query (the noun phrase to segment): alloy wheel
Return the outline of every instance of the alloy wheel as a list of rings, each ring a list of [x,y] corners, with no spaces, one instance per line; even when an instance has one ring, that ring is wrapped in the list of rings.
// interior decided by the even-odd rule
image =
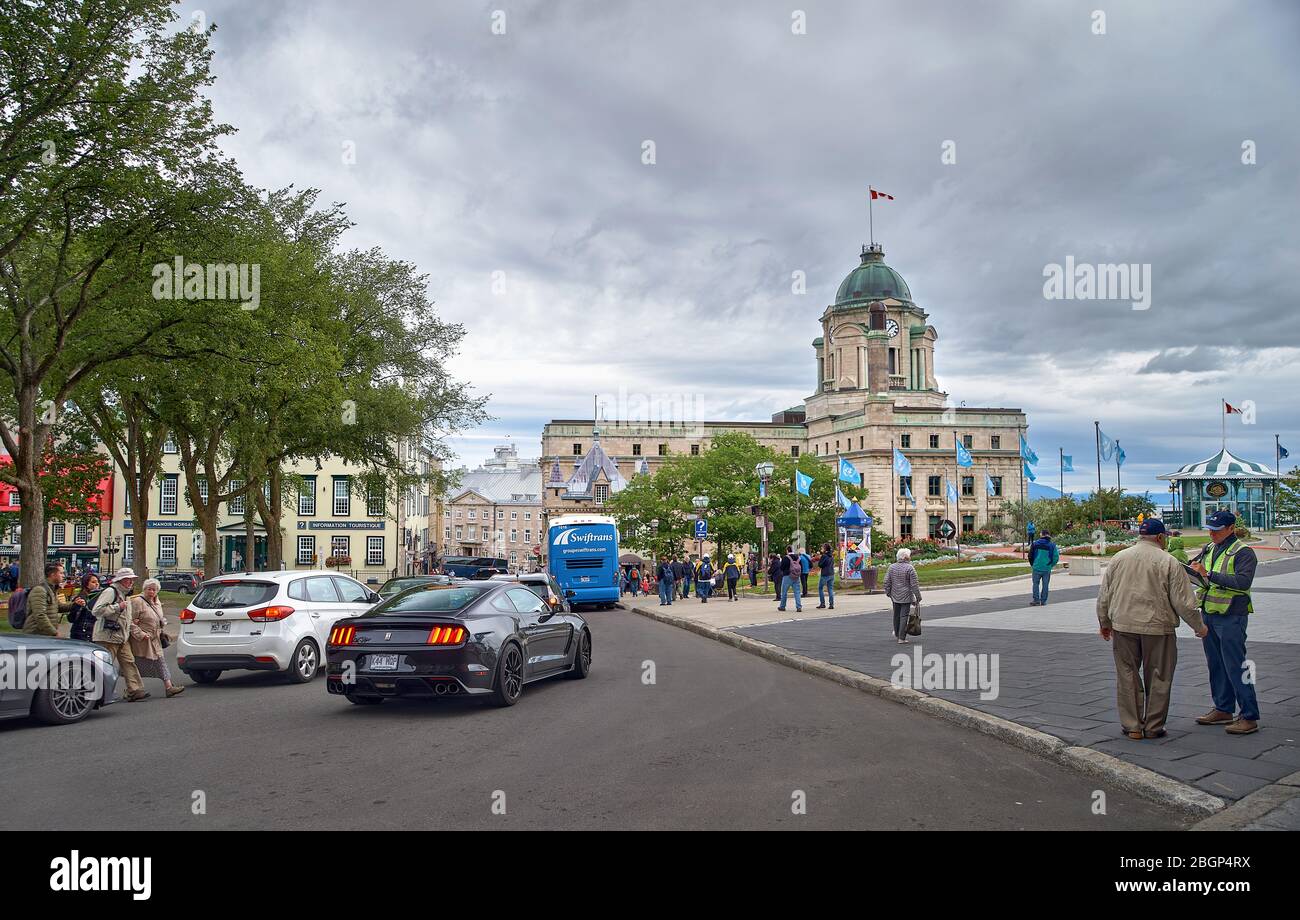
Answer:
[[[506,653],[503,665],[502,681],[506,694],[512,699],[517,698],[522,690],[522,656],[518,648],[512,645]]]

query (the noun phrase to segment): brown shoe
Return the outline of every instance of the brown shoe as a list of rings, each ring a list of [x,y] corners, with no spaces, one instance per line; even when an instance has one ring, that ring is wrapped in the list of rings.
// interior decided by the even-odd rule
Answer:
[[[1145,739],[1158,739],[1167,736],[1167,730],[1162,728],[1152,731],[1145,732]]]
[[[1237,735],[1247,735],[1259,731],[1258,722],[1254,720],[1237,719],[1227,726],[1225,730],[1228,734]]]
[[[1122,730],[1121,734],[1125,737],[1131,740],[1144,740],[1144,735],[1142,731],[1132,731]]]
[[[167,698],[171,698],[182,693],[186,689],[186,685],[174,685],[166,690],[165,695]]]
[[[152,695],[144,690],[137,690],[127,695],[126,700],[129,702],[138,702],[148,698]]]
[[[1202,725],[1209,725],[1228,724],[1234,722],[1234,716],[1230,713],[1228,713],[1215,709],[1202,716],[1195,719],[1196,723]]]

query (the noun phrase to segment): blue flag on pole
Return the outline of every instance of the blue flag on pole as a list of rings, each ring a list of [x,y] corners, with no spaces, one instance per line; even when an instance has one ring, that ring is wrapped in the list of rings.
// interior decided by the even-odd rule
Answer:
[[[1100,457],[1103,462],[1110,462],[1115,456],[1116,442],[1099,430],[1100,442]]]
[[[946,482],[947,492],[947,496],[949,503],[956,504],[958,500],[957,491],[955,486],[950,479]]]
[[[1279,443],[1278,448],[1278,454],[1279,458],[1286,458],[1290,455],[1286,448],[1282,447]]]
[[[835,492],[837,502],[844,511],[848,511],[851,507],[851,503],[842,493],[837,482]]]
[[[1071,455],[1062,455],[1062,472],[1074,472]]]
[[[856,485],[861,485],[862,481],[861,475],[856,469],[853,464],[846,459],[841,459],[839,465],[838,479]]]
[[[1039,460],[1038,456],[1028,444],[1023,435],[1020,438],[1020,454],[1023,459],[1031,464],[1036,464]]]
[[[989,496],[996,496],[996,489],[992,477],[986,473],[986,491]]]
[[[916,505],[916,501],[911,492],[910,488],[910,484],[904,482],[905,495],[906,499],[915,507]]]
[[[1036,481],[1036,478],[1033,473],[1028,462],[1022,462],[1023,474],[1030,482]]]
[[[813,481],[813,477],[806,475],[796,469],[795,474],[796,489],[799,493],[806,496],[810,495],[810,487]]]
[[[956,453],[956,461],[958,466],[963,467],[969,467],[973,465],[973,460],[970,451],[963,445],[955,439]]]
[[[895,448],[893,449],[894,456],[893,463],[895,471],[902,476],[907,476],[911,475],[911,465],[907,458],[903,455],[899,449]]]
[[[1126,458],[1126,454],[1122,447],[1117,446],[1116,447],[1115,459],[1118,466],[1122,466]]]

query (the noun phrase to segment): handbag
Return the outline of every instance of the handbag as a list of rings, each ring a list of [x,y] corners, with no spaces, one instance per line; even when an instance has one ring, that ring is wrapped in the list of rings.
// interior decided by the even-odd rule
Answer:
[[[909,614],[906,634],[909,636],[919,636],[922,634],[920,610],[920,602],[913,605]]]

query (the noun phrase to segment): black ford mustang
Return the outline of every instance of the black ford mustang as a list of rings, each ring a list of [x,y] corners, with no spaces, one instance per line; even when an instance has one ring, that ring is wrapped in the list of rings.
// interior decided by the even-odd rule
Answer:
[[[528,682],[560,674],[579,679],[587,677],[592,661],[592,638],[585,618],[550,603],[519,583],[478,581],[419,585],[393,596],[360,616],[339,620],[331,630],[327,650],[327,690],[358,704],[377,704],[390,697],[486,696],[498,706],[513,706]]]

